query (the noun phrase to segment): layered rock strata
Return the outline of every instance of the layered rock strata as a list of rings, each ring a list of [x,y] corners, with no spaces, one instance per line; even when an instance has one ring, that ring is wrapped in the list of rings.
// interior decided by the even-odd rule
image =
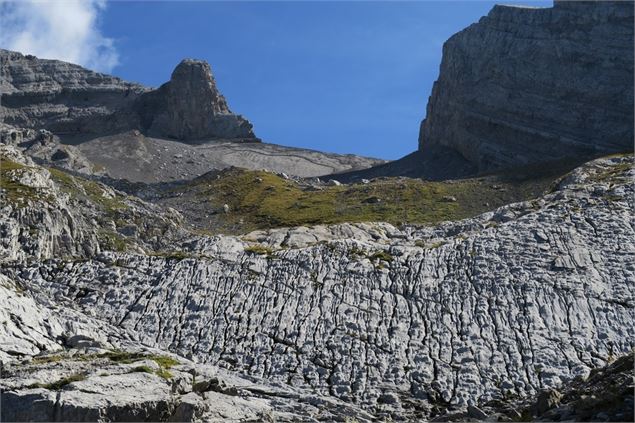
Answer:
[[[459,153],[475,166],[479,172],[488,172],[523,165],[543,165],[550,161],[570,160],[578,161],[612,152],[633,151],[633,101],[633,2],[600,1],[596,2],[555,1],[553,8],[531,8],[496,5],[486,17],[451,37],[444,45],[439,77],[434,85],[420,133],[419,150],[425,153],[429,149],[440,146],[448,147]]]
[[[187,59],[181,62],[173,72],[171,80],[157,89],[152,89],[111,76],[91,71],[76,65],[55,60],[47,60],[6,50],[0,50],[0,118],[4,123],[19,127],[49,130],[57,134],[75,135],[98,134],[102,135],[136,129],[161,137],[190,141],[210,139],[241,139],[256,140],[251,124],[244,118],[231,112],[224,98],[217,89],[209,64],[202,61]]]

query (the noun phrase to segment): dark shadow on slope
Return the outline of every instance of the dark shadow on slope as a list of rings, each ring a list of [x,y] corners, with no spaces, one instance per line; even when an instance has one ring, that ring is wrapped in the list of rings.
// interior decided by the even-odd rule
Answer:
[[[444,180],[465,178],[476,175],[476,168],[453,149],[439,146],[429,148],[424,151],[416,151],[397,160],[384,164],[361,170],[330,175],[326,177],[347,183],[380,177],[392,177],[401,176],[439,181]]]

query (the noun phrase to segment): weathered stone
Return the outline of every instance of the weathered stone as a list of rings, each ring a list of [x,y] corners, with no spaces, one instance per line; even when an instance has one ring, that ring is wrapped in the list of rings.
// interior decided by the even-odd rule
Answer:
[[[66,345],[70,347],[77,348],[101,348],[103,345],[99,341],[95,340],[88,336],[84,335],[73,335],[66,341]]]
[[[149,133],[175,138],[181,140],[197,140],[209,138],[237,139],[255,139],[251,124],[244,118],[231,113],[224,98],[218,91],[208,63],[200,60],[185,59],[174,69],[170,81],[158,89],[157,96],[153,101],[157,108],[151,112],[155,115],[147,118],[152,120],[148,127]],[[147,115],[147,110],[141,110],[142,114]]]
[[[45,128],[57,134],[85,136],[89,134],[110,134],[134,129],[164,137],[170,137],[185,141],[205,139],[234,139],[258,141],[253,132],[251,124],[241,116],[233,114],[217,89],[208,64],[203,61],[186,59],[176,67],[169,82],[154,90],[107,75],[91,71],[76,65],[55,60],[47,60],[0,49],[0,86],[2,93],[2,103],[0,107],[0,117],[3,123],[21,127],[40,129]]]
[[[562,398],[562,394],[558,391],[554,389],[549,389],[551,390],[542,391],[538,396],[535,406],[536,411],[539,416],[545,413],[549,410],[557,406]]]
[[[633,149],[633,2],[603,1],[592,2],[556,0],[552,8],[534,8],[496,5],[486,17],[451,37],[444,45],[439,77],[434,85],[420,133],[419,148],[425,157],[431,149],[443,146],[458,152],[482,172],[567,159],[580,162],[589,157]]]
[[[468,416],[478,420],[484,420],[488,418],[488,415],[482,410],[479,407],[471,405],[468,405],[467,410],[467,412]]]

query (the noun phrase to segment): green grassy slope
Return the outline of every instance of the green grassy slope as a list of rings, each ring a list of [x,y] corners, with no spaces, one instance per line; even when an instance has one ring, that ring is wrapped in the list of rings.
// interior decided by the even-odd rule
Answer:
[[[325,187],[318,189],[304,186],[271,173],[233,168],[208,177],[200,178],[176,189],[166,203],[182,211],[199,229],[229,233],[238,233],[265,228],[349,222],[384,221],[394,224],[431,224],[443,221],[467,218],[509,203],[534,198],[546,190],[557,179],[554,175],[517,181],[501,177],[489,177],[440,182],[431,182],[418,179],[402,178],[387,178],[377,179],[368,184],[355,184]],[[223,204],[229,205],[229,214],[223,211]]]

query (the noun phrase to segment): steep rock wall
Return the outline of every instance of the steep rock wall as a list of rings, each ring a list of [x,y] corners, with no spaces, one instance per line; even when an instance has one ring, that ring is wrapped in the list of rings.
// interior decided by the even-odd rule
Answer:
[[[221,138],[228,139],[243,138],[254,139],[252,125],[243,117],[234,114],[230,111],[225,99],[218,90],[208,62],[189,59],[185,59],[175,68],[170,81],[158,89],[151,102],[143,100],[137,107],[138,113],[145,117],[144,127],[153,135],[166,136],[182,140],[194,140],[208,138]]]
[[[553,8],[527,8],[496,5],[487,16],[450,38],[444,45],[439,78],[435,83],[427,107],[427,115],[421,126],[418,148],[424,152],[436,146],[450,147],[465,157],[481,172],[564,159],[579,160],[612,152],[633,150],[633,2],[584,2],[556,1]]]

